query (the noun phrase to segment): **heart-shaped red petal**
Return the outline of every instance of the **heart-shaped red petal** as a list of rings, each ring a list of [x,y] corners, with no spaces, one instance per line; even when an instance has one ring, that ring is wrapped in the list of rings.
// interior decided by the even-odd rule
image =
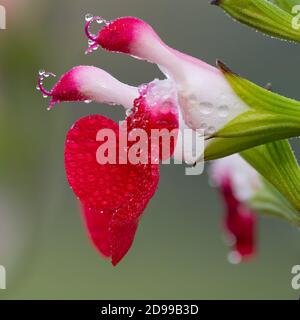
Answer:
[[[159,179],[159,165],[143,164],[98,164],[96,157],[97,150],[103,142],[96,141],[97,133],[102,129],[111,129],[115,134],[117,151],[119,146],[119,126],[112,120],[99,115],[93,115],[78,120],[68,132],[65,148],[65,164],[68,181],[75,194],[80,200],[82,204],[87,227],[90,237],[97,248],[104,256],[112,258],[112,262],[115,266],[128,251],[133,241],[140,216],[155,192]],[[115,157],[118,161],[118,151]]]

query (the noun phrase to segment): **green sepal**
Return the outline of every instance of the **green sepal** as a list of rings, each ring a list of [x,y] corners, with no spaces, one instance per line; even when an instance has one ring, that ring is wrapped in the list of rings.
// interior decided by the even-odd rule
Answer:
[[[300,1],[298,0],[273,0],[273,3],[282,9],[290,13],[292,12],[292,8],[297,5],[300,5]]]
[[[288,141],[286,140],[280,140],[253,148],[245,151],[241,152],[241,156],[253,167],[273,186],[285,197],[297,214],[293,219],[295,224],[299,223],[300,219],[300,170],[296,159]]]
[[[205,160],[213,160],[222,157],[273,141],[298,136],[300,135],[300,102],[282,96],[264,88],[260,87],[249,81],[234,73],[219,60],[217,64],[220,69],[236,94],[242,100],[248,105],[249,109],[232,120],[210,137],[205,150]]]
[[[280,0],[273,3],[267,0],[213,0],[211,3],[219,6],[227,12],[230,16],[244,24],[248,25],[268,35],[288,40],[300,42],[300,30],[293,28],[293,18],[295,17],[289,9],[292,5],[294,1]]]
[[[276,188],[266,181],[264,181],[264,185],[262,189],[253,197],[248,202],[249,206],[257,213],[266,215],[282,219],[300,228],[300,218],[299,213],[280,192]]]

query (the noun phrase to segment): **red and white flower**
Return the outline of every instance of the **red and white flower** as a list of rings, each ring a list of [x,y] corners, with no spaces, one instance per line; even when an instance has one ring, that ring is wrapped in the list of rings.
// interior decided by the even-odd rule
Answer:
[[[149,24],[139,19],[131,17],[120,18],[109,22],[97,16],[87,15],[86,20],[85,31],[89,39],[88,54],[100,46],[109,51],[120,52],[157,64],[166,76],[165,80],[156,80],[139,88],[121,83],[106,72],[93,66],[78,66],[64,74],[50,92],[43,87],[44,78],[55,75],[41,71],[37,87],[45,97],[51,96],[49,110],[57,103],[65,101],[82,101],[124,105],[127,116],[121,125],[100,115],[94,115],[78,120],[70,130],[67,136],[65,152],[65,163],[68,180],[74,192],[81,202],[89,234],[95,245],[104,256],[111,258],[114,265],[118,263],[130,248],[142,213],[155,192],[159,178],[159,160],[165,160],[172,156],[191,165],[203,158],[203,149],[194,148],[193,139],[184,140],[184,152],[178,135],[188,128],[196,136],[206,139],[205,147],[211,146],[215,140],[222,145],[223,152],[213,151],[213,159],[236,152],[232,146],[235,142],[235,131],[227,154],[227,144],[214,135],[234,120],[251,109],[232,88],[224,73],[226,67],[220,61],[217,68],[211,66],[202,61],[171,48],[162,41]],[[225,160],[221,162],[221,170],[216,179],[223,193],[227,206],[226,229],[236,237],[236,250],[242,257],[251,256],[254,251],[254,239],[255,219],[241,194],[250,185],[247,177],[241,190],[237,185],[244,173],[236,175],[235,170],[223,166]],[[128,136],[135,130],[142,129],[147,133],[147,163],[134,164],[130,161],[100,164],[96,157],[98,148],[104,145],[104,141],[98,141],[97,134],[101,129],[110,129],[116,137],[117,151],[124,138],[128,143],[125,149],[125,158],[130,157],[130,150],[135,144]],[[154,129],[178,130],[166,156],[162,157],[162,146],[159,140],[153,143],[150,131]],[[239,151],[267,142],[242,132],[241,136],[247,136]],[[90,25],[94,21],[104,25],[97,35],[90,34]],[[256,129],[256,117],[246,129]],[[251,115],[259,115],[252,107]],[[280,135],[274,129],[276,140]],[[214,168],[218,171],[218,161]],[[270,115],[265,111],[262,116]],[[258,121],[260,127],[266,128]],[[230,133],[226,138],[231,138]]]
[[[65,147],[65,165],[68,181],[73,191],[82,204],[83,214],[89,235],[94,244],[103,256],[111,258],[113,266],[117,264],[127,252],[132,244],[141,215],[156,191],[159,179],[159,160],[162,160],[162,146],[158,140],[157,145],[151,141],[151,130],[155,129],[159,130],[166,129],[170,131],[178,129],[178,112],[176,98],[171,90],[164,90],[164,82],[155,81],[138,89],[121,83],[102,70],[94,67],[79,66],[64,74],[50,92],[43,87],[42,81],[50,74],[41,71],[37,86],[45,96],[51,96],[50,107],[59,102],[66,101],[87,101],[91,100],[113,104],[123,104],[126,109],[132,107],[126,118],[120,125],[112,120],[100,115],[91,115],[78,120],[68,132]],[[124,156],[129,157],[130,149],[135,143],[128,136],[137,129],[141,129],[145,131],[149,140],[149,150],[137,150],[137,154],[144,152],[149,159],[146,163],[131,164],[131,161],[119,162],[119,156],[116,163],[99,164],[96,157],[97,151],[105,141],[97,141],[98,132],[103,129],[109,129],[115,134],[117,150],[121,139],[128,140]],[[176,138],[171,143],[169,157],[174,153]],[[153,163],[152,158],[158,159]],[[128,130],[123,130],[124,126]]]
[[[179,103],[183,117],[186,126],[195,130],[199,129],[204,130],[205,136],[210,136],[225,126],[228,122],[249,109],[249,106],[238,97],[231,87],[221,70],[210,65],[198,59],[178,51],[170,47],[163,42],[150,25],[139,19],[132,17],[126,17],[117,19],[113,21],[106,21],[99,17],[93,17],[86,23],[86,33],[91,42],[90,46],[87,52],[91,52],[100,45],[103,48],[110,51],[124,53],[156,64],[166,76],[174,81],[178,94]],[[91,35],[89,31],[89,26],[94,20],[104,22],[104,26],[97,35]],[[219,67],[224,67],[220,62]]]
[[[254,195],[259,191],[262,186],[261,176],[243,159],[237,154],[225,158],[214,161],[211,166],[210,171],[210,176],[214,185],[218,187],[223,198],[225,206],[225,210],[224,227],[229,240],[231,240],[233,248],[229,255],[229,260],[234,263],[249,259],[256,253],[256,215],[250,207],[249,202]]]

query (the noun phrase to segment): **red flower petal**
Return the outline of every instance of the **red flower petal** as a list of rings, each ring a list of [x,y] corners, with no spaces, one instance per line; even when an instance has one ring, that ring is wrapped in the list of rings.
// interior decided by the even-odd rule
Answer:
[[[247,259],[252,257],[256,250],[256,218],[255,213],[237,199],[234,194],[232,188],[231,182],[228,176],[222,183],[221,189],[226,205],[227,210],[225,220],[225,227],[227,232],[234,237],[235,241],[234,245],[235,249],[240,255],[242,259]]]
[[[134,54],[134,50],[133,48],[136,38],[139,37],[140,31],[147,29],[151,30],[151,27],[143,21],[137,18],[133,17],[123,17],[106,24],[106,25],[99,33],[95,41],[104,48],[110,51],[121,52],[125,53]]]
[[[147,132],[149,139],[149,154],[152,154],[152,159],[156,157],[160,160],[165,160],[169,158],[173,155],[177,140],[179,123],[178,116],[178,109],[171,94],[167,99],[167,92],[165,97],[157,96],[153,93],[159,84],[153,82],[140,90],[141,96],[134,101],[134,106],[133,112],[126,120],[127,122],[128,132],[137,128],[145,130]],[[168,141],[160,138],[157,150],[150,150],[151,143],[155,148],[155,136],[154,132],[161,132],[166,129],[166,136],[170,136],[169,144],[162,143]],[[153,97],[149,98],[148,96],[151,96],[155,95],[154,103],[153,101]]]
[[[159,180],[159,170],[158,165],[153,165],[111,164],[100,165],[97,161],[96,154],[101,142],[96,142],[96,135],[100,129],[112,129],[118,138],[119,128],[115,122],[100,115],[93,115],[78,120],[68,133],[65,148],[65,165],[68,180],[74,192],[83,204],[88,231],[95,245],[104,256],[111,256],[114,266],[119,262],[129,249],[132,243],[137,226],[139,218],[149,201],[154,194]]]

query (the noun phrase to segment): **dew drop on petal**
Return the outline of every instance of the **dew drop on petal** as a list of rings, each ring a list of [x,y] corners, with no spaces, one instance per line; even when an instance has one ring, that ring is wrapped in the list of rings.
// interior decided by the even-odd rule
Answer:
[[[43,94],[43,98],[48,98],[48,95]]]
[[[206,123],[201,123],[199,127],[199,129],[206,130],[208,127]]]
[[[42,76],[45,74],[45,70],[41,69],[40,71],[39,69],[39,75]]]
[[[96,19],[96,22],[99,24],[105,23],[105,20],[101,18],[97,18],[99,19]]]
[[[206,132],[209,136],[210,135],[214,134],[216,130],[215,127],[212,126],[208,127],[208,128]]]
[[[224,105],[222,105],[218,107],[218,115],[223,118],[226,118],[229,114],[229,110],[228,106]]]
[[[85,100],[84,103],[89,104],[93,101],[91,100]]]
[[[133,110],[131,109],[127,109],[126,112],[125,112],[127,117],[129,117],[133,112]]]
[[[200,110],[201,113],[206,115],[210,114],[213,110],[213,104],[212,104],[208,102],[202,102],[199,104]]]

